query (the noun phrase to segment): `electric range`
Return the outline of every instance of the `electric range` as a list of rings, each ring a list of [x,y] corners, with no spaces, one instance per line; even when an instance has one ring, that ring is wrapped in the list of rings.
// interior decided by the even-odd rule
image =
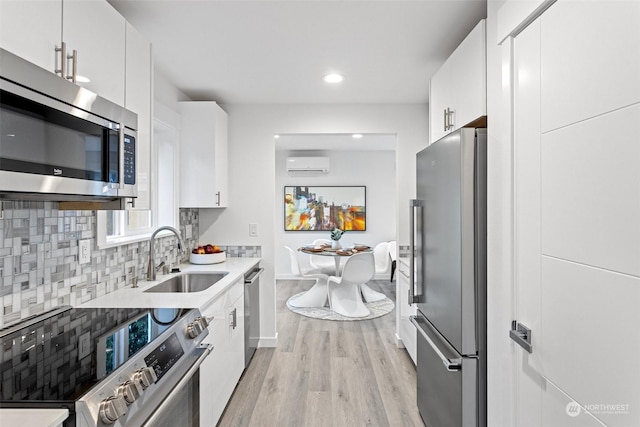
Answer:
[[[207,322],[197,309],[155,308],[83,308],[61,307],[40,315],[29,318],[0,330],[0,408],[68,408],[70,415],[64,426],[142,425],[148,421],[188,373],[193,372],[210,352],[212,347],[200,343],[208,333]]]

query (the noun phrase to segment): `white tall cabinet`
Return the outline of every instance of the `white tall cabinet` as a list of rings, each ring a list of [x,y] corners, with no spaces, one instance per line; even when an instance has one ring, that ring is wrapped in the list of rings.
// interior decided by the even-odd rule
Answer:
[[[515,23],[502,40],[503,70],[513,70],[504,98],[512,100],[506,119],[511,121],[513,156],[513,307],[508,308],[518,321],[532,329],[532,354],[513,344],[511,348],[513,362],[515,425],[574,426],[640,426],[640,393],[637,385],[640,372],[640,360],[626,356],[640,353],[640,341],[630,325],[640,324],[640,196],[640,132],[636,124],[640,121],[640,35],[640,2],[577,1],[539,1],[539,8]],[[501,19],[513,16],[514,6],[507,2]],[[626,360],[623,367],[611,362],[612,353]]]
[[[486,115],[486,20],[481,20],[460,44],[432,78],[430,82],[430,99],[429,103],[430,119],[430,141],[434,142],[451,132],[473,123],[478,119]],[[482,125],[483,121],[476,124]]]
[[[228,206],[228,190],[227,165],[228,161],[227,148],[227,113],[214,101],[185,101],[178,103],[181,123],[180,128],[180,207],[205,208],[219,208]]]

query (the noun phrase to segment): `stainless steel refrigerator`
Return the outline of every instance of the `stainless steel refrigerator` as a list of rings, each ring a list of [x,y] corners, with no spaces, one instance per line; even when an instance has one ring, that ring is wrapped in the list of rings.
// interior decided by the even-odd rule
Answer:
[[[417,304],[417,315],[410,319],[417,329],[417,405],[427,427],[486,426],[486,170],[486,129],[463,128],[444,137],[417,154],[417,199],[411,201],[411,229],[410,240],[413,255],[412,282],[409,298]]]

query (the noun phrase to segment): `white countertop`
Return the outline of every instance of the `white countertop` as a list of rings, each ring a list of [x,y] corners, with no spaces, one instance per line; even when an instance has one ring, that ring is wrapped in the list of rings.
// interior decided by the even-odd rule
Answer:
[[[0,425],[4,426],[19,427],[56,427],[63,423],[67,418],[69,414],[68,409],[20,409],[2,408],[0,411]]]
[[[261,260],[260,258],[228,258],[225,262],[207,265],[183,264],[179,266],[181,272],[164,275],[158,275],[156,281],[139,281],[137,289],[129,286],[107,294],[80,305],[81,308],[102,308],[107,307],[130,308],[199,308],[216,298]],[[229,272],[226,276],[206,290],[200,292],[186,293],[168,293],[148,292],[144,291],[174,276],[187,272],[217,272],[222,271]]]

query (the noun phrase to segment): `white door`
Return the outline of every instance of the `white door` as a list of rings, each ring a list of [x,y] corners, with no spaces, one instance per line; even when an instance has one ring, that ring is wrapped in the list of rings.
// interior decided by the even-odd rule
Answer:
[[[640,194],[640,132],[636,124],[640,121],[640,42],[640,2],[584,2],[558,1],[502,48],[511,49],[510,60],[513,66],[512,89],[513,166],[514,318],[531,329],[533,349],[531,354],[514,344],[511,355],[515,372],[515,420],[518,426],[631,426],[640,425],[640,362],[636,356],[640,351],[640,335],[634,326],[640,323]]]

